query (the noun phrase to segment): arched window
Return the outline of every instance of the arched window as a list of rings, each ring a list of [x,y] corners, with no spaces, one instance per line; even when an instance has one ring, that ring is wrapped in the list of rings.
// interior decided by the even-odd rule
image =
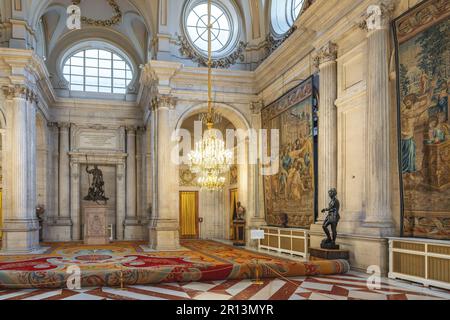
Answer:
[[[63,65],[63,72],[64,76],[69,83],[70,90],[75,91],[126,94],[128,86],[133,78],[133,72],[129,63],[115,52],[109,50],[99,49],[85,49],[74,54],[67,58]]]
[[[211,13],[212,33],[211,37],[212,53],[214,58],[224,57],[232,51],[236,46],[239,35],[239,22],[236,8],[230,0],[224,0],[222,1],[213,1],[211,7]],[[194,49],[204,56],[207,56],[208,46],[208,31],[207,27],[208,21],[208,6],[206,0],[191,0],[186,3],[183,16],[183,28],[188,40]]]
[[[305,0],[272,0],[271,5],[271,14],[272,28],[274,32],[278,35],[282,35],[288,31],[293,25],[296,20],[301,13]]]

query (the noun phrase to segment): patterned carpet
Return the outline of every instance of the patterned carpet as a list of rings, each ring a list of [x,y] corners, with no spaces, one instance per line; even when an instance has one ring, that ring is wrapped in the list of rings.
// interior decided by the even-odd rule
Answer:
[[[240,249],[213,241],[182,241],[183,250],[170,252],[144,252],[141,248],[142,243],[131,243],[125,242],[102,246],[91,246],[68,244],[46,244],[51,247],[45,254],[29,256],[0,256],[0,288],[8,288],[12,289],[21,288],[65,288],[69,275],[66,270],[73,265],[81,269],[81,287],[116,287],[122,284],[129,285],[142,285],[177,282],[182,283],[198,281],[234,280],[253,279],[257,269],[262,278],[295,277],[300,276],[342,274],[349,271],[349,264],[345,261],[322,261],[306,262],[289,260],[272,256]]]
[[[366,275],[354,272],[350,272],[344,275],[316,276],[290,278],[289,281],[277,279],[265,279],[262,285],[255,285],[249,280],[230,280],[184,283],[176,283],[149,285],[144,285],[127,287],[123,290],[108,287],[98,288],[87,288],[82,290],[50,289],[0,290],[0,300],[427,300],[450,299],[450,291],[428,289],[418,285],[413,285],[398,281],[383,279],[380,289],[371,290],[366,285]]]

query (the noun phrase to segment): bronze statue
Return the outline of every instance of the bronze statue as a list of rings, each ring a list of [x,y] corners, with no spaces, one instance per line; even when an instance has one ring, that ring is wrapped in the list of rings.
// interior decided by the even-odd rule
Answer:
[[[89,170],[89,166],[86,167],[86,171],[88,174],[93,176],[93,179],[90,187],[89,188],[88,195],[83,200],[96,202],[98,203],[101,201],[105,203],[106,204],[109,199],[110,198],[105,197],[104,185],[103,174],[101,170],[100,170],[96,164],[93,169]]]
[[[328,237],[322,241],[321,246],[322,249],[339,249],[339,245],[336,245],[337,232],[337,228],[340,218],[339,212],[340,208],[340,203],[336,196],[337,196],[337,192],[335,188],[330,189],[328,193],[331,200],[328,208],[322,210],[322,213],[328,212],[328,213],[323,224],[323,230]],[[330,233],[329,227],[331,227],[332,236]]]

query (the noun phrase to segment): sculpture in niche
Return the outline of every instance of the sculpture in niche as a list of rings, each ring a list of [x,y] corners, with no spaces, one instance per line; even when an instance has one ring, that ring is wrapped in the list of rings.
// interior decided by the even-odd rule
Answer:
[[[92,183],[90,183],[88,194],[84,199],[84,200],[88,201],[92,201],[97,203],[100,204],[100,202],[104,202],[105,206],[109,198],[105,197],[104,184],[103,173],[96,164],[93,169],[89,170],[89,166],[86,167],[86,171],[90,177],[91,174],[93,176]]]
[[[321,246],[322,249],[339,249],[339,245],[336,245],[337,232],[337,228],[340,218],[339,209],[340,211],[340,203],[337,197],[337,192],[335,188],[330,189],[328,193],[331,200],[330,201],[328,208],[323,209],[322,213],[328,212],[328,213],[323,224],[323,229],[327,237],[327,238],[322,241]],[[330,232],[329,227],[331,227],[331,235]]]
[[[241,202],[238,202],[237,205],[237,220],[241,221],[245,220],[246,209],[241,205]]]

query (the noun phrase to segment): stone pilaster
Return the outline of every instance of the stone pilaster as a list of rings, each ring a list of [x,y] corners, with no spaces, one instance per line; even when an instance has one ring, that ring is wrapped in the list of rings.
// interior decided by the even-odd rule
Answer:
[[[75,162],[70,164],[71,177],[70,182],[71,186],[71,190],[70,197],[71,195],[70,208],[72,224],[72,240],[77,241],[82,239],[81,234],[82,234],[81,225],[81,219],[80,196],[80,164]]]
[[[156,153],[157,157],[153,158],[157,166],[156,170],[155,193],[156,207],[150,225],[150,248],[156,250],[173,250],[179,248],[179,233],[178,204],[179,200],[177,180],[177,169],[176,165],[171,158],[171,154],[174,144],[171,139],[172,134],[170,116],[171,111],[175,108],[176,101],[171,95],[161,95],[153,102],[154,114],[156,117]]]
[[[133,126],[126,127],[127,150],[126,175],[126,215],[124,235],[124,240],[133,240],[142,239],[142,233],[137,208],[137,201],[139,197],[137,193],[137,128]]]
[[[319,115],[318,170],[318,201],[319,211],[323,208],[328,207],[329,198],[328,194],[329,188],[337,188],[337,112],[335,104],[337,97],[337,65],[336,61],[337,55],[337,48],[336,44],[329,42],[319,50],[318,54],[315,59],[316,65],[320,73],[320,96]],[[323,215],[319,215],[318,221],[323,221]]]
[[[11,111],[11,123],[8,127],[9,142],[10,157],[4,167],[9,171],[8,178],[4,187],[6,193],[5,198],[10,199],[10,209],[4,219],[2,249],[2,254],[21,254],[34,253],[39,251],[39,226],[35,211],[36,201],[36,195],[35,170],[30,170],[30,166],[36,166],[36,150],[31,149],[36,146],[35,129],[30,129],[31,126],[35,127],[36,102],[37,98],[35,94],[25,86],[16,85],[3,87],[3,92],[5,96],[6,107]]]
[[[315,67],[319,70],[320,88],[319,125],[318,160],[318,203],[319,215],[317,218],[317,222],[310,227],[311,243],[311,247],[318,247],[321,241],[325,236],[322,227],[324,215],[320,213],[321,209],[328,207],[329,199],[328,192],[330,188],[337,188],[337,111],[335,103],[337,96],[337,45],[331,42],[329,42],[319,49],[314,59]]]
[[[367,190],[365,227],[373,228],[370,233],[383,236],[392,234],[393,222],[391,208],[390,159],[390,123],[389,66],[389,28],[390,14],[393,10],[392,1],[383,1],[377,6],[371,6],[371,14],[367,18],[365,26],[367,33],[368,56],[367,75],[367,156],[366,160],[367,166]]]
[[[250,158],[249,167],[249,175],[250,195],[254,196],[250,199],[249,197],[249,205],[251,216],[247,217],[247,222],[248,228],[246,236],[248,246],[257,247],[258,243],[251,240],[251,230],[257,229],[266,224],[264,206],[264,198],[263,177],[261,173],[260,163],[261,156],[265,150],[259,149],[262,147],[261,143],[256,143],[256,146],[251,143],[249,145],[250,150],[249,154]],[[262,127],[262,123],[261,112],[264,106],[264,102],[261,99],[260,101],[252,102],[250,106],[251,114],[251,126],[256,139],[260,139],[260,131]],[[251,204],[254,207],[250,207]]]
[[[70,162],[69,158],[70,146],[70,131],[71,123],[59,123],[59,184],[58,182],[59,187],[58,191],[59,193],[58,216],[57,223],[62,231],[61,236],[63,241],[68,241],[72,240],[71,232],[72,231],[72,224],[70,212]]]
[[[124,226],[126,214],[126,204],[125,193],[119,190],[125,190],[126,186],[125,171],[125,164],[118,164],[116,168],[116,187],[117,193],[116,203],[117,209],[116,232],[116,239],[120,241],[120,240],[124,240]]]

